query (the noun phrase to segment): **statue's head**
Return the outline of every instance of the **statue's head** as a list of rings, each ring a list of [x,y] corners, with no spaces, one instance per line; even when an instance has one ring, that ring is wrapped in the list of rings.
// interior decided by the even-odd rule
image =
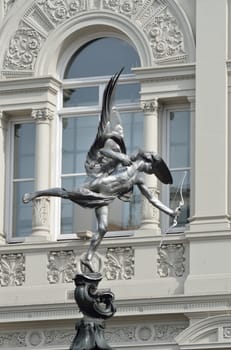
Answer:
[[[157,153],[151,152],[147,152],[140,150],[135,157],[136,160],[141,159],[144,161],[143,167],[143,171],[148,174],[155,174],[159,180],[165,184],[172,184],[173,182],[172,176],[168,167],[164,161]]]

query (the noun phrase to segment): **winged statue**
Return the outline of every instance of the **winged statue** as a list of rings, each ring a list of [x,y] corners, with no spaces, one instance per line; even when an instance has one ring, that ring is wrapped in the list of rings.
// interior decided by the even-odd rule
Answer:
[[[118,198],[124,201],[129,201],[132,195],[134,186],[137,186],[142,194],[152,205],[176,220],[180,212],[180,206],[174,210],[166,206],[157,198],[151,194],[143,179],[143,174],[154,174],[163,184],[172,184],[173,180],[167,165],[159,155],[153,152],[149,152],[140,150],[135,154],[129,156],[126,152],[123,130],[118,111],[113,106],[115,95],[116,85],[122,70],[110,79],[104,91],[103,97],[101,114],[97,132],[95,139],[88,152],[85,163],[86,175],[86,179],[82,186],[73,190],[67,190],[63,188],[53,188],[24,194],[22,202],[27,203],[39,197],[46,196],[60,197],[71,201],[83,207],[95,209],[98,230],[93,235],[87,252],[84,259],[80,262],[92,272],[94,272],[92,261],[94,255],[108,229],[108,207],[111,202]]]

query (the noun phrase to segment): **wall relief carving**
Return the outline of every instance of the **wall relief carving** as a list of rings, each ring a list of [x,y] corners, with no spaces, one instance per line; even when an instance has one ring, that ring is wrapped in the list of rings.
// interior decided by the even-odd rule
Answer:
[[[65,251],[50,251],[48,255],[47,278],[50,284],[63,283],[73,283],[73,277],[75,276],[76,272],[77,263],[76,262],[76,255],[75,255],[73,250],[69,250]]]
[[[108,248],[106,253],[105,268],[105,276],[107,280],[126,280],[131,279],[134,275],[134,249],[130,247],[116,247],[114,248]]]
[[[158,253],[159,257],[157,261],[158,265],[157,264],[158,273],[160,277],[169,277],[171,276],[180,277],[184,276],[185,268],[184,264],[185,260],[184,254],[185,250],[184,246],[181,242],[177,244],[162,244],[159,248]]]
[[[100,10],[104,12],[111,12],[120,16],[124,16],[145,34],[153,53],[153,60],[156,64],[178,62],[184,62],[188,59],[184,47],[184,36],[177,20],[173,15],[166,0],[67,0],[35,0],[27,10],[24,15],[17,30],[10,40],[9,45],[5,53],[3,68],[4,71],[29,71],[33,72],[39,52],[49,33],[65,21],[82,13],[88,11]]]
[[[14,254],[2,254],[0,257],[0,284],[2,287],[11,286],[20,286],[24,284],[25,280],[25,256],[21,253],[16,253]]]

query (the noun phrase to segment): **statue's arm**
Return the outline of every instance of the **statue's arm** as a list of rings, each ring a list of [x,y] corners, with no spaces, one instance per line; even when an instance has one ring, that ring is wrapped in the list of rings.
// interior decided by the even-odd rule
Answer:
[[[178,213],[174,210],[173,210],[165,205],[158,199],[151,194],[148,188],[143,182],[138,182],[137,185],[141,192],[150,203],[157,208],[163,212],[167,214],[172,217],[175,217],[177,214]]]
[[[133,164],[129,156],[123,153],[118,152],[107,148],[102,148],[100,151],[101,154],[109,158],[116,160],[126,166]]]

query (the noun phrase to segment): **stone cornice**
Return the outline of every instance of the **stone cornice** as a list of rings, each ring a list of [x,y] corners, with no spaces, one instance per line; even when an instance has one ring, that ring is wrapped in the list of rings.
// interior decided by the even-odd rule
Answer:
[[[199,314],[203,313],[216,314],[220,314],[230,312],[231,299],[231,295],[226,293],[213,296],[206,295],[202,296],[175,296],[162,298],[144,299],[130,299],[121,301],[121,300],[116,301],[117,308],[117,312],[115,315],[115,320],[117,317],[134,316],[160,315],[189,314]],[[13,306],[1,307],[0,314],[0,323],[27,322],[29,321],[60,320],[76,319],[81,317],[81,316],[75,303],[71,302],[63,304],[55,304],[23,306]]]
[[[170,65],[158,67],[146,68],[134,68],[133,71],[136,75],[137,79],[141,82],[143,81],[150,82],[168,81],[183,80],[190,80],[195,79],[195,64],[183,64],[179,65]]]

